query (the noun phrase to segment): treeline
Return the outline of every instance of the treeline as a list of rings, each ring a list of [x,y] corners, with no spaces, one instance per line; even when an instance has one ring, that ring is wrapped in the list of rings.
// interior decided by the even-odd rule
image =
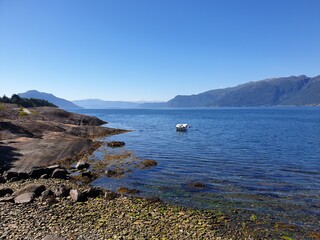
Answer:
[[[11,98],[8,97],[4,95],[3,97],[0,97],[0,102],[5,103],[17,104],[18,105],[26,108],[31,107],[39,107],[44,106],[57,107],[57,106],[51,103],[46,100],[30,98],[22,98],[18,95],[17,94],[13,94]]]

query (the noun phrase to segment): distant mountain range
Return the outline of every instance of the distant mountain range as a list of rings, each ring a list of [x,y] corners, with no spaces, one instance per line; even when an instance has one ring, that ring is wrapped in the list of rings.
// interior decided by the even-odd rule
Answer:
[[[56,97],[54,95],[33,90],[18,95],[25,98],[34,98],[46,100],[64,109],[74,109],[81,108],[96,109],[119,108],[179,108],[202,107],[250,107],[267,106],[290,105],[300,106],[303,105],[320,105],[320,76],[311,78],[304,75],[300,76],[295,76],[279,78],[275,78],[252,82],[228,88],[212,90],[195,95],[179,95],[167,102],[149,102],[143,103],[137,102],[115,101],[106,101],[98,99],[91,99],[71,101]]]
[[[222,89],[218,89],[209,91],[195,95],[191,95],[187,96],[179,95],[167,102],[168,107],[186,108],[191,107],[245,107],[266,106],[289,105],[320,105],[320,76],[311,78],[304,75],[300,76],[293,76],[289,77],[268,79],[254,82],[251,82],[233,87]]]
[[[35,90],[31,90],[24,93],[21,93],[17,94],[21,97],[26,98],[31,98],[47,100],[48,102],[52,103],[60,108],[65,109],[77,109],[81,108],[70,101],[60,98],[57,97],[52,94],[41,92]]]
[[[98,99],[87,99],[83,100],[79,100],[71,101],[75,104],[84,108],[91,109],[98,109],[117,108],[137,108],[139,105],[139,103],[122,101],[106,101]]]
[[[106,101],[98,99],[87,99],[85,100],[79,100],[71,101],[75,104],[84,108],[91,109],[98,109],[119,108],[158,108],[165,107],[168,105],[165,103],[159,102],[147,102],[143,103],[139,102],[116,101]]]

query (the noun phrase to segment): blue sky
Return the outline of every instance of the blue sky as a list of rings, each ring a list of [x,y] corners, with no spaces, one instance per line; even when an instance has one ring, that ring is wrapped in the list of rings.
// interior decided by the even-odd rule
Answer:
[[[287,76],[304,74],[310,76],[320,75],[320,0],[161,0],[45,0],[31,0],[27,1],[9,0],[0,0],[0,95],[18,93],[33,89],[51,93],[70,100],[93,98],[108,100],[138,100],[157,101],[168,100],[179,94],[194,94],[213,89],[233,86],[243,83],[273,77]]]

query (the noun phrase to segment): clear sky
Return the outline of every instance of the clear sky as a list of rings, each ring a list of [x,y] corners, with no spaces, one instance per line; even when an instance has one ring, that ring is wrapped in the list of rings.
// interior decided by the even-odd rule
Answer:
[[[299,75],[320,76],[320,0],[66,0],[30,0],[26,1],[12,0],[0,0],[0,95],[18,93],[33,89],[54,94],[70,100],[93,98],[108,100],[168,100],[179,94],[194,94],[213,89],[234,86],[241,83],[273,77]]]

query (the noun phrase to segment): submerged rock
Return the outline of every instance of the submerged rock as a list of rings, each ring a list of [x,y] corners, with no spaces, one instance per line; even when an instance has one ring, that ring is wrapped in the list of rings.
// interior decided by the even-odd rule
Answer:
[[[122,187],[118,188],[117,192],[123,194],[139,194],[140,192],[139,190],[135,189],[130,189],[125,187]]]
[[[143,160],[141,163],[141,168],[145,169],[144,168],[154,167],[152,166],[157,166],[157,162],[154,160],[146,159],[148,160]]]
[[[124,171],[120,169],[112,170],[108,169],[110,170],[106,170],[105,173],[107,176],[107,177],[111,177],[118,178],[123,176],[125,172]]]
[[[189,183],[188,186],[190,188],[203,188],[208,187],[206,185],[200,182],[196,182],[192,183]]]
[[[118,147],[122,147],[126,144],[124,142],[120,141],[111,141],[113,142],[109,142],[108,141],[107,146],[114,148]]]

